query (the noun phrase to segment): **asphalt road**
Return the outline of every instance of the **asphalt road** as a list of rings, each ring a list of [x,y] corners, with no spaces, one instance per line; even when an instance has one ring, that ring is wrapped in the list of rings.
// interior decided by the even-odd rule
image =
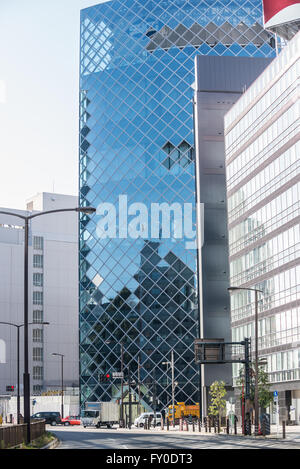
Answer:
[[[219,434],[192,433],[186,434],[183,432],[163,432],[158,430],[148,431],[137,429],[128,430],[120,429],[106,429],[84,428],[79,426],[77,427],[49,427],[48,429],[58,437],[60,443],[57,449],[97,449],[116,450],[163,449],[167,450],[176,449],[180,449],[186,451],[191,450],[202,449],[300,449],[300,442],[284,440],[253,438],[237,437],[229,435]]]

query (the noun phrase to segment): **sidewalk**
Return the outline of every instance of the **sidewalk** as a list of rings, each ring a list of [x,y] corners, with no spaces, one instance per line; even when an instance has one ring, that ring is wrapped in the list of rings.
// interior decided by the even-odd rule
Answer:
[[[213,426],[210,433],[207,429],[207,433],[204,427],[201,427],[201,433],[198,429],[198,425],[195,425],[195,430],[193,433],[193,428],[190,424],[187,431],[184,425],[182,431],[177,424],[174,428],[171,424],[168,431],[166,425],[162,431],[160,426],[153,428],[152,426],[150,430],[146,430],[143,428],[137,428],[134,426],[132,426],[130,431],[128,428],[118,428],[117,430],[121,432],[127,432],[150,433],[188,434],[192,435],[203,436],[218,436],[218,433],[215,433]],[[295,442],[300,444],[300,426],[286,426],[286,436],[285,440],[283,438],[282,430],[282,426],[278,426],[278,434],[276,425],[271,425],[271,434],[264,437],[252,435],[244,438],[259,439],[278,439],[283,441],[291,441]],[[237,436],[232,432],[229,433],[229,436],[235,437],[233,436],[241,437],[243,436],[241,427],[238,425],[237,432]],[[221,428],[220,435],[224,436],[227,435],[225,428]]]

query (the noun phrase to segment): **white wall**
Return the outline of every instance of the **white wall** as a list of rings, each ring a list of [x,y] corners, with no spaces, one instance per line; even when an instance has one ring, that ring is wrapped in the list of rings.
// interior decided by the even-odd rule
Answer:
[[[61,413],[61,396],[38,396],[36,397],[31,397],[30,404],[30,411],[31,415],[32,415],[38,412],[48,411],[59,412]],[[8,416],[12,413],[15,423],[17,420],[17,397],[13,397],[9,399],[0,399],[0,415],[3,415],[4,421],[7,415]],[[64,396],[64,417],[71,415],[79,415],[79,396],[68,396]],[[23,398],[21,398],[21,413],[23,416]],[[33,404],[34,400],[37,403]]]
[[[49,326],[44,326],[44,344],[32,343],[32,329],[41,326],[30,326],[29,341],[29,348],[31,385],[43,385],[48,389],[60,389],[61,371],[61,358],[52,356],[53,352],[64,354],[64,378],[65,386],[78,386],[79,375],[78,312],[78,214],[74,211],[41,216],[33,219],[30,226],[29,269],[29,321],[33,322],[33,309],[43,309],[44,315],[43,320],[49,322]],[[23,221],[14,217],[0,215],[0,321],[23,324],[24,320],[23,292],[24,230],[2,225],[23,225]],[[0,325],[0,340],[4,341],[6,346],[6,363],[3,363],[3,352],[0,357],[0,395],[6,394],[6,385],[17,385],[17,330],[13,327]],[[44,251],[40,252],[44,257],[44,287],[33,287],[44,292],[44,307],[35,307],[32,302],[32,263],[33,257],[32,236],[42,236],[44,240]],[[32,210],[51,210],[65,208],[75,208],[78,204],[78,197],[57,194],[42,193],[32,198]],[[38,362],[32,362],[32,350],[34,346],[38,347],[42,346],[44,351],[44,363]],[[32,365],[44,366],[44,381],[33,381]],[[22,393],[23,353],[23,332],[21,328],[20,343],[21,384],[20,388]],[[29,212],[19,211],[24,216]]]

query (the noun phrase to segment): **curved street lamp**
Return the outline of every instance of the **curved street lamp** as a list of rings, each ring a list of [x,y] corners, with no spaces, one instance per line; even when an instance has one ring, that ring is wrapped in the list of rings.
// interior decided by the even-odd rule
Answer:
[[[7,325],[12,326],[17,328],[17,423],[20,424],[20,328],[25,326],[22,324],[18,325],[13,323],[7,322],[2,322],[1,320],[0,325]],[[47,322],[31,322],[33,323],[28,323],[28,325],[48,325],[51,323]]]
[[[0,211],[0,214],[16,217],[22,219],[24,222],[24,372],[23,377],[24,399],[24,422],[27,426],[27,435],[26,442],[30,443],[31,439],[30,416],[30,378],[28,360],[28,307],[28,256],[29,234],[29,221],[40,216],[57,213],[74,211],[79,213],[83,213],[88,215],[92,214],[97,210],[93,207],[87,206],[89,207],[82,207],[58,209],[35,213],[27,216],[12,212],[4,211]]]
[[[61,418],[64,418],[64,380],[63,369],[63,365],[64,355],[60,353],[52,353],[52,356],[60,356],[61,358]]]

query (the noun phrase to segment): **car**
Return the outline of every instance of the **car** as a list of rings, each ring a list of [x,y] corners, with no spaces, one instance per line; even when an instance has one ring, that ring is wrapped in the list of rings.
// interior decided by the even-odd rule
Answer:
[[[71,425],[80,425],[81,423],[81,421],[80,416],[69,416],[61,419],[62,424],[66,426]]]
[[[154,425],[154,413],[152,412],[145,412],[135,419],[134,424],[137,427],[144,427],[147,418],[148,421],[151,416],[151,425]],[[157,426],[161,425],[161,422],[162,416],[160,412],[156,412],[156,426]]]
[[[49,425],[54,426],[62,423],[61,418],[61,416],[59,412],[39,412],[33,415],[32,415],[31,419],[42,419],[46,421],[46,424],[51,424]]]

